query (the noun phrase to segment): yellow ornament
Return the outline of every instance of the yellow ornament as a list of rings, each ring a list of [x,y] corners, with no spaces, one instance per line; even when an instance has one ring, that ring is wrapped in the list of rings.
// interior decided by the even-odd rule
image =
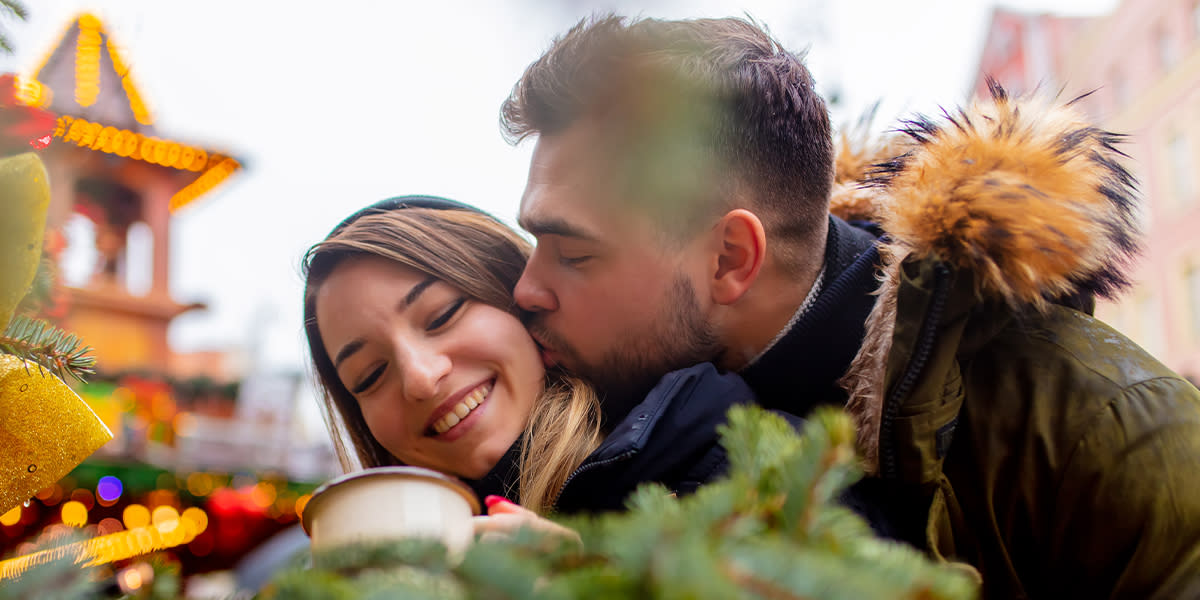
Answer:
[[[84,401],[60,379],[40,366],[11,355],[0,354],[0,450],[0,515],[19,505],[38,491],[62,478],[87,457],[113,438],[111,432]]]
[[[19,303],[29,290],[41,259],[43,236],[50,196],[47,171],[36,154],[31,152],[0,159],[0,333],[5,329]]]

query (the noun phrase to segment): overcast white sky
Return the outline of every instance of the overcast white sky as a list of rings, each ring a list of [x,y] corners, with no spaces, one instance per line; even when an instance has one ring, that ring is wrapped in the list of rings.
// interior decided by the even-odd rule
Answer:
[[[522,71],[560,32],[596,9],[666,17],[750,15],[767,25],[792,50],[809,49],[809,61],[822,91],[841,94],[834,121],[843,123],[877,100],[885,101],[880,116],[891,117],[963,102],[972,79],[993,2],[986,0],[662,0],[638,3],[625,1],[372,2],[361,0],[335,2],[216,0],[189,2],[157,0],[26,0],[30,21],[2,23],[18,53],[0,59],[0,70],[24,72],[38,64],[74,15],[88,10],[99,17],[124,53],[163,136],[230,151],[248,167],[212,193],[174,215],[171,288],[178,301],[206,301],[210,309],[180,316],[170,334],[176,350],[254,348],[267,369],[302,369],[304,363],[299,262],[302,252],[351,211],[384,197],[415,192],[444,195],[480,206],[513,223],[532,145],[510,148],[499,136],[497,109]],[[1084,14],[1110,12],[1118,0],[1009,0],[1003,5],[1024,10]]]

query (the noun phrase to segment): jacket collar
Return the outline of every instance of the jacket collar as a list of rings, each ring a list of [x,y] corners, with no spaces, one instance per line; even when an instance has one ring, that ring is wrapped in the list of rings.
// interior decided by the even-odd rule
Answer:
[[[710,362],[671,372],[664,376],[641,403],[634,407],[568,480],[560,494],[555,508],[566,513],[585,506],[590,510],[617,509],[631,490],[642,482],[670,483],[689,471],[697,457],[719,446],[717,428],[732,405],[751,402],[754,397],[748,386],[737,375],[719,372]]]
[[[764,406],[798,415],[805,415],[818,405],[827,404],[841,406],[846,401],[846,392],[834,383],[846,372],[862,341],[865,320],[875,301],[876,273],[879,258],[876,248],[876,236],[859,224],[852,225],[831,214],[825,257],[825,284],[810,308],[770,350],[741,372]]]

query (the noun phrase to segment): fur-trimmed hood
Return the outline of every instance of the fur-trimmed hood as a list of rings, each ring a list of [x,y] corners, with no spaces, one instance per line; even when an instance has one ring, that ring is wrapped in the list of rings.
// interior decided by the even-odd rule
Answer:
[[[944,112],[940,119],[919,118],[903,122],[904,141],[889,140],[882,150],[852,146],[843,137],[831,211],[845,219],[867,219],[879,223],[888,236],[881,250],[884,264],[879,300],[868,319],[864,343],[841,383],[851,395],[847,408],[859,423],[860,446],[870,472],[877,468],[880,423],[884,400],[883,381],[896,318],[900,266],[907,261],[935,260],[958,272],[971,272],[977,299],[1002,302],[1015,313],[1044,313],[1060,298],[1082,295],[1111,297],[1128,285],[1126,270],[1140,243],[1135,182],[1121,162],[1126,156],[1114,147],[1124,137],[1090,125],[1073,107],[1079,98],[1065,103],[1035,98],[1012,98],[998,85],[990,81],[991,100],[953,114]]]

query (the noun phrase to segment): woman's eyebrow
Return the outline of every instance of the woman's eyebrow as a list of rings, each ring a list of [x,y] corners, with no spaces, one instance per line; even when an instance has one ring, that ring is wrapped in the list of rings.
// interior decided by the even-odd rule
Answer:
[[[337,353],[334,359],[334,364],[335,370],[344,361],[364,346],[366,342],[361,338],[356,338],[343,346]]]
[[[422,293],[438,280],[437,278],[430,276],[412,287],[404,297],[397,310],[402,310],[415,303]],[[360,337],[352,340],[342,346],[335,355],[333,362],[335,369],[345,360],[362,348],[365,344],[365,340]]]
[[[438,280],[434,277],[430,276],[413,287],[406,295],[403,300],[402,309],[412,305],[427,288]]]

